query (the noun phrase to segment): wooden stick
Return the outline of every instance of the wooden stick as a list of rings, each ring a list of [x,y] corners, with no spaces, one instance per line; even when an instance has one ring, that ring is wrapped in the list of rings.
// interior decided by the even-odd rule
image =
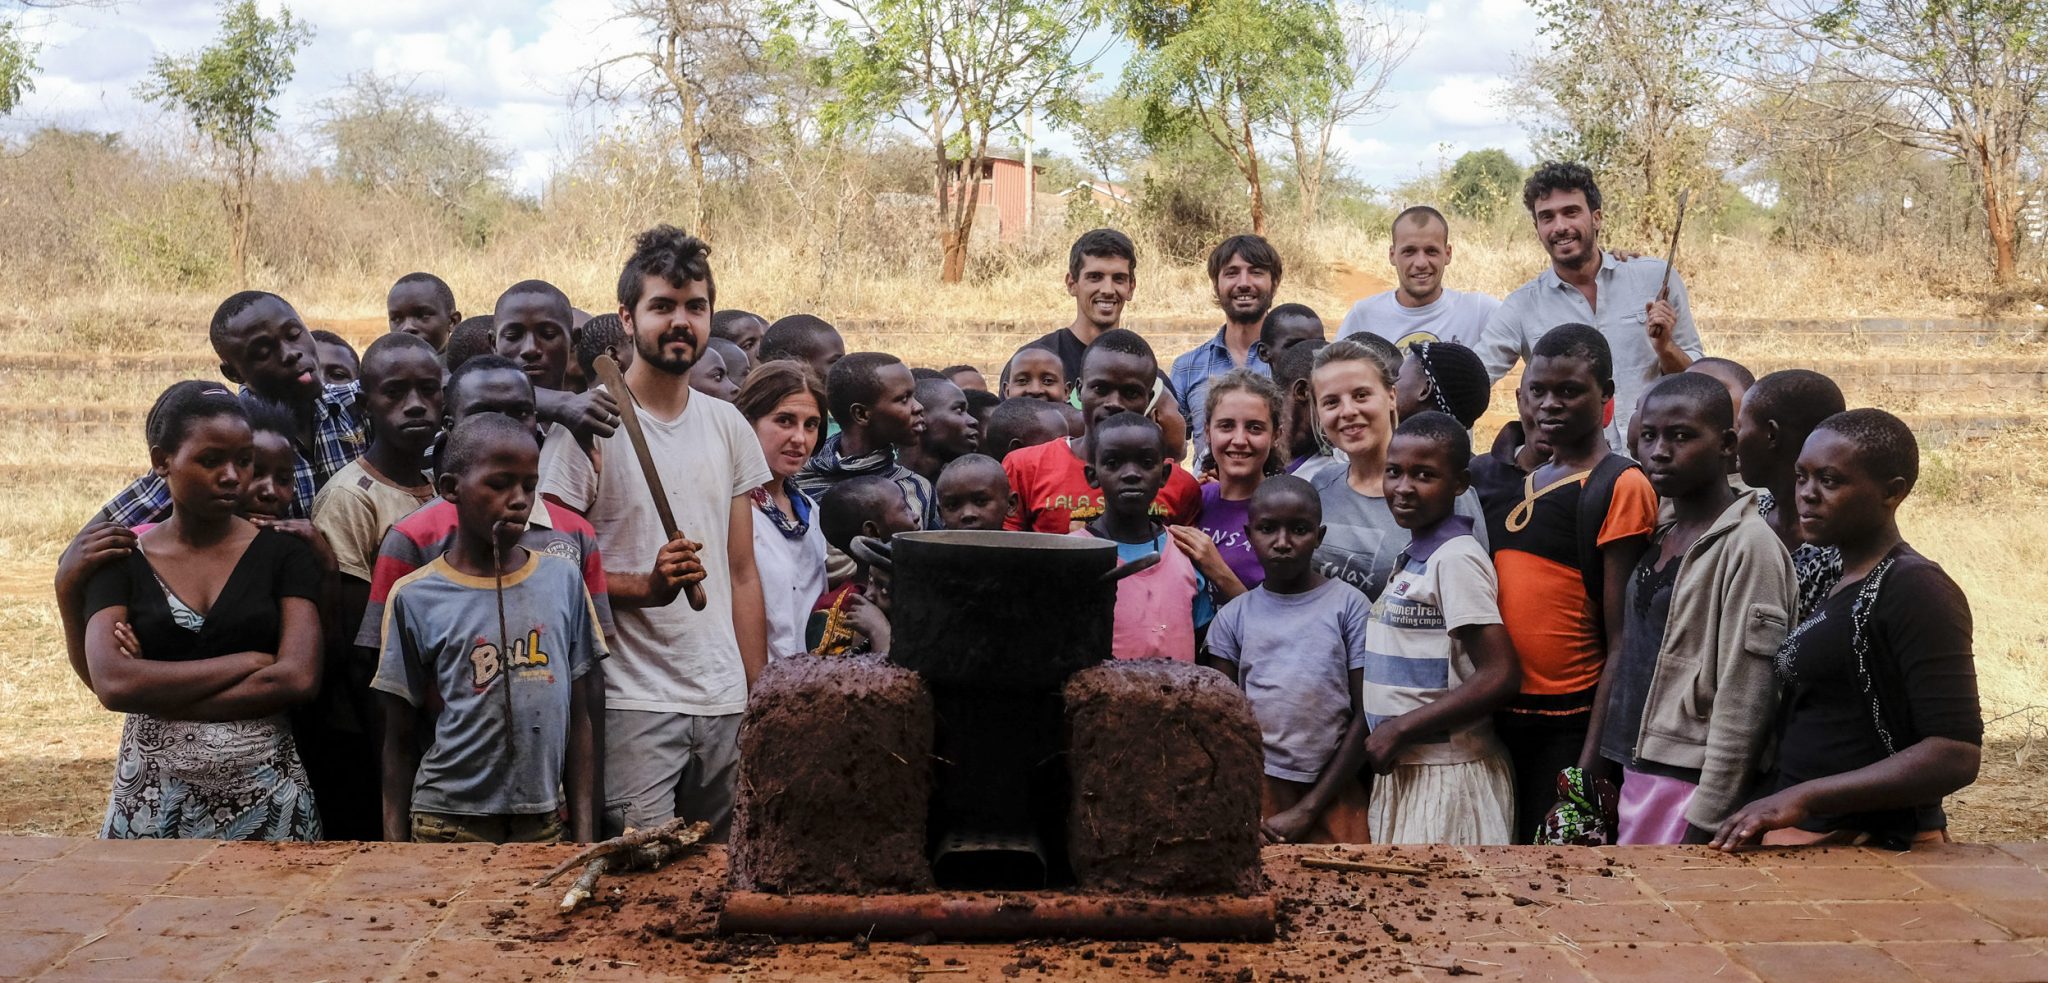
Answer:
[[[686,846],[700,840],[709,833],[710,825],[702,822],[691,824],[686,819],[678,818],[660,826],[631,831],[615,838],[591,845],[564,861],[533,884],[535,888],[544,887],[572,868],[594,860],[666,840],[677,846]]]
[[[559,911],[564,914],[572,912],[584,902],[593,896],[597,881],[609,870],[611,857],[599,857],[590,861],[559,904]]]
[[[1311,868],[1352,872],[1365,872],[1404,875],[1428,875],[1433,872],[1426,868],[1396,864],[1384,864],[1332,858],[1305,857],[1298,860],[1302,866]]]
[[[667,494],[642,428],[637,409],[637,402],[625,380],[615,358],[608,352],[594,359],[592,368],[619,404],[621,428],[625,433],[641,467],[648,490],[653,499],[666,541],[673,541],[679,532]],[[708,603],[702,584],[693,582],[684,587],[684,597],[694,611],[703,611]]]

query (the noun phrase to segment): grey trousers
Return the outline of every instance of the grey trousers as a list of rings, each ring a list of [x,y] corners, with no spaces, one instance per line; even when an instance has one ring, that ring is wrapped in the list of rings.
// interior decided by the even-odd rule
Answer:
[[[738,761],[737,737],[742,714],[711,716],[632,710],[607,710],[605,724],[605,796],[602,835],[617,836],[626,829],[656,826],[678,817],[712,823],[711,841],[723,842],[729,833]]]

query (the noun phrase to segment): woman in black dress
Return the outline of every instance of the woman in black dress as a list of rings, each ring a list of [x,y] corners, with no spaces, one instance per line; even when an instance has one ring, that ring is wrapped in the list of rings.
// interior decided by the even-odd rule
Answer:
[[[135,550],[95,571],[86,589],[86,655],[95,694],[106,708],[126,713],[115,779],[102,836],[112,838],[318,839],[321,825],[284,711],[312,697],[318,685],[321,571],[313,551],[299,538],[255,526],[236,514],[253,464],[253,436],[241,404],[224,388],[183,384],[159,402],[147,425],[153,470],[167,481],[174,503],[171,518],[137,536]]]
[[[1871,843],[1896,849],[1946,838],[1942,799],[1976,780],[1981,754],[1982,726],[1972,651],[1972,625],[1967,600],[1951,578],[1903,541],[1894,515],[1918,476],[1918,447],[1907,425],[1882,410],[1858,409],[1831,416],[1810,435],[1797,461],[1796,507],[1802,534],[1810,544],[1840,550],[1842,576],[1782,644],[1775,667],[1783,688],[1776,774],[1762,785],[1772,793],[1747,805],[1724,822],[1713,843],[1726,850],[1750,844]]]

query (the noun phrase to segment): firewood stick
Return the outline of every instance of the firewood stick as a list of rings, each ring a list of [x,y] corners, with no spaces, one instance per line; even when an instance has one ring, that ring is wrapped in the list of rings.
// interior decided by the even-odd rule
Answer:
[[[572,868],[602,858],[655,843],[666,842],[675,847],[687,846],[700,840],[710,832],[710,824],[701,822],[693,824],[686,819],[678,818],[660,826],[630,831],[618,837],[591,845],[564,861],[534,883],[535,888],[544,887]]]
[[[1396,864],[1384,864],[1332,858],[1304,857],[1299,861],[1302,866],[1318,869],[1357,872],[1366,872],[1405,875],[1427,875],[1433,872],[1426,868]]]
[[[599,857],[590,861],[559,904],[560,912],[566,914],[572,912],[582,903],[593,896],[597,882],[610,866],[610,857]]]

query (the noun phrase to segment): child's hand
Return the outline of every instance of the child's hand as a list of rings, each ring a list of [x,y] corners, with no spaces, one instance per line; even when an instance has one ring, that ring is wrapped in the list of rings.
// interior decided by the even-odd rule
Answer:
[[[851,594],[846,599],[842,609],[844,621],[869,640],[869,652],[884,653],[889,650],[891,636],[888,615],[882,608],[863,594]]]
[[[1166,531],[1180,551],[1203,573],[1214,579],[1219,570],[1227,570],[1228,566],[1223,560],[1214,542],[1207,533],[1195,526],[1166,526]]]
[[[1767,832],[1794,826],[1810,817],[1810,809],[1796,786],[1744,805],[1722,823],[1711,844],[1715,848],[1731,852],[1742,847],[1756,845]]]
[[[1280,844],[1296,842],[1305,836],[1314,823],[1316,816],[1297,806],[1276,814],[1261,823],[1262,840],[1268,844]]]
[[[1405,744],[1405,736],[1396,721],[1387,721],[1371,731],[1365,743],[1367,762],[1375,774],[1381,775],[1388,774],[1392,771]]]
[[[98,521],[88,525],[73,539],[60,556],[55,577],[55,592],[60,599],[72,598],[81,592],[93,573],[104,563],[126,556],[136,548],[137,535],[129,528],[110,521]]]
[[[705,578],[705,571],[697,552],[703,548],[702,544],[689,540],[679,532],[676,537],[663,545],[657,554],[651,578],[670,596],[680,593],[687,585],[702,582]]]
[[[338,571],[338,561],[324,534],[307,519],[281,519],[265,516],[251,516],[250,521],[256,525],[300,538],[312,548],[325,571],[332,573]]]
[[[614,434],[621,419],[617,401],[611,394],[600,388],[594,388],[563,401],[556,419],[579,437],[595,439],[608,438]]]

